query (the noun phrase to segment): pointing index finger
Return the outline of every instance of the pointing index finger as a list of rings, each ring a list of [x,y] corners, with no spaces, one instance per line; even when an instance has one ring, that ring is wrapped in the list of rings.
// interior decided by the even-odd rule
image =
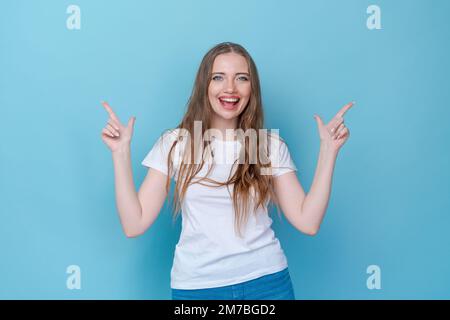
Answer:
[[[340,110],[339,111],[336,115],[337,117],[341,117],[342,118],[345,114],[355,103],[353,100],[352,102],[351,102],[346,105]]]
[[[101,102],[104,107],[108,113],[111,117],[113,119],[117,121],[119,121],[118,117],[117,117],[112,109],[106,101],[103,101]]]

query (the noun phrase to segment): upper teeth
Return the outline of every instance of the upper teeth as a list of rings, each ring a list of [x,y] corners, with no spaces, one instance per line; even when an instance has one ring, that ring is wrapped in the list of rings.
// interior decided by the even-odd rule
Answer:
[[[221,98],[221,100],[228,102],[236,102],[240,99],[236,98]]]

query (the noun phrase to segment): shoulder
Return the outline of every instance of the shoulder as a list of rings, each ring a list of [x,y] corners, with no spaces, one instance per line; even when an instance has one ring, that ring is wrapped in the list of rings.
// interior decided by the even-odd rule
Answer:
[[[174,156],[178,162],[178,159],[183,154],[187,144],[188,136],[187,134],[188,130],[181,128],[173,128],[169,129],[166,129],[161,133],[159,138],[155,145],[163,154],[168,155],[172,151],[172,155],[171,159],[174,160]]]
[[[278,152],[282,152],[288,149],[288,146],[286,141],[282,138],[278,132],[272,132],[272,131],[268,133],[268,138],[269,150],[278,151]]]
[[[162,146],[166,148],[172,146],[174,142],[178,140],[181,135],[180,136],[181,129],[179,128],[172,128],[168,129],[165,129],[160,135],[157,140],[157,144]]]
[[[272,166],[277,167],[295,167],[292,160],[287,141],[280,136],[276,131],[275,133],[270,133],[269,146],[269,150],[270,158],[272,162]]]
[[[160,136],[160,139],[167,140],[173,140],[173,141],[177,140],[178,137],[180,132],[180,128],[171,128],[169,129],[165,129]]]

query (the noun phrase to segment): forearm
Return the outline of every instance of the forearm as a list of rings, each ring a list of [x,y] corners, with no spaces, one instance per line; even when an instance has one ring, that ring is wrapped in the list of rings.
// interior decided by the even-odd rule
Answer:
[[[122,225],[127,236],[138,234],[141,227],[142,210],[134,184],[132,171],[130,146],[112,153],[114,166],[115,180],[116,203]]]
[[[321,144],[317,165],[312,185],[302,204],[301,212],[303,224],[305,225],[314,232],[318,231],[325,214],[329,200],[331,191],[332,177],[337,156],[337,152],[332,150],[325,144]]]

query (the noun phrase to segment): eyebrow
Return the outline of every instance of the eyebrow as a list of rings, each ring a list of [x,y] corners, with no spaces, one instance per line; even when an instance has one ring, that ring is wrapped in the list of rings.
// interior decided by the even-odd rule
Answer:
[[[244,72],[240,72],[235,74],[236,75],[243,74],[249,76],[249,73]],[[211,74],[219,74],[223,75],[226,73],[222,72],[214,72]]]

